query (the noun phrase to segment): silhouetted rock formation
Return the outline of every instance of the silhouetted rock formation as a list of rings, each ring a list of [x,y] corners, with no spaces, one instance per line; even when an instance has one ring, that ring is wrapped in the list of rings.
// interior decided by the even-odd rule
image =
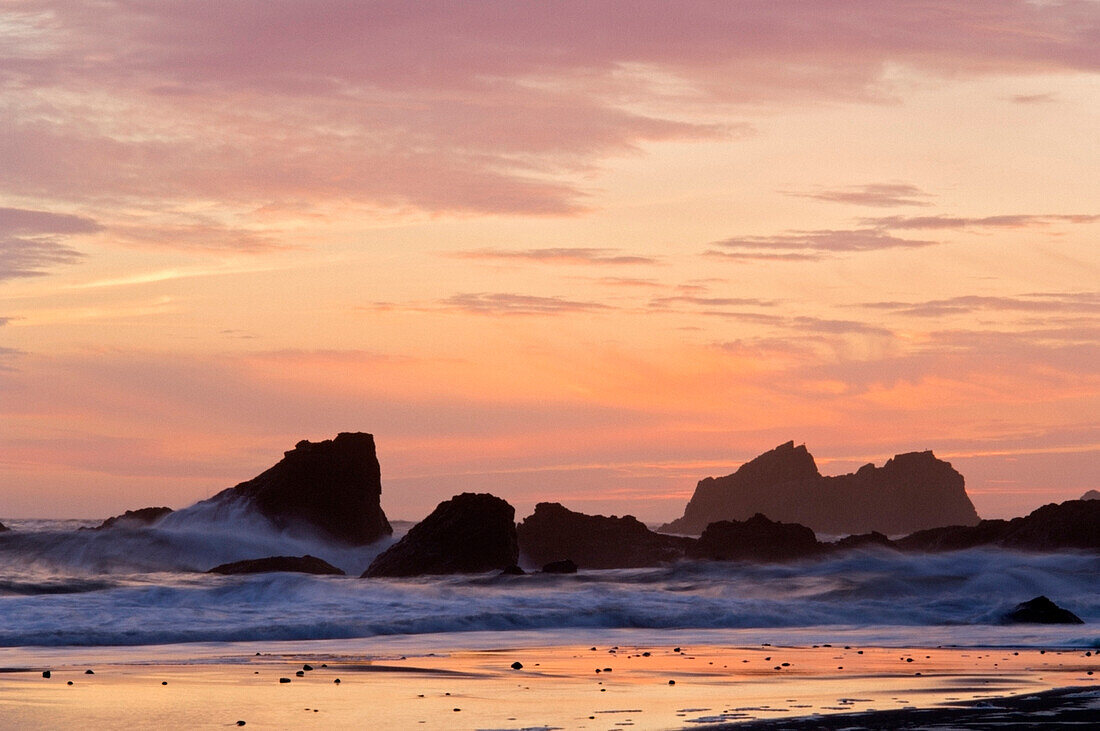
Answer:
[[[542,568],[542,573],[555,574],[575,574],[578,570],[578,565],[573,561],[569,559],[563,559],[546,563]]]
[[[976,524],[979,519],[964,489],[964,479],[949,463],[936,459],[931,451],[898,454],[879,469],[869,463],[854,473],[838,476],[821,476],[806,447],[788,442],[742,465],[735,473],[717,479],[708,477],[700,481],[682,517],[661,527],[660,531],[692,534],[700,532],[707,524],[720,520],[743,520],[759,512],[778,520],[800,523],[816,531],[835,534],[853,534],[874,531],[890,534],[901,534],[935,526]]]
[[[277,464],[253,479],[218,493],[207,502],[246,501],[280,528],[300,523],[315,527],[349,544],[367,544],[393,532],[380,504],[381,482],[373,435],[364,433],[341,433],[335,439],[314,443],[302,440]]]
[[[1046,596],[1039,596],[1029,601],[1021,603],[1003,617],[1003,621],[1007,623],[1071,624],[1084,624],[1083,620],[1071,612],[1058,606]]]
[[[1010,520],[985,520],[974,526],[950,526],[916,532],[897,541],[898,546],[907,550],[940,551],[955,550],[985,545],[993,545],[1030,550],[1100,549],[1100,501],[1077,500],[1040,507],[1028,515]]]
[[[816,540],[814,532],[809,528],[799,524],[776,522],[761,514],[757,514],[746,521],[717,521],[707,526],[698,540],[688,547],[688,555],[693,558],[715,560],[771,561],[789,560],[820,555],[826,548]]]
[[[886,536],[878,532],[873,531],[869,533],[848,536],[832,544],[827,544],[838,550],[844,550],[869,547],[883,547],[896,549],[896,544]]]
[[[93,530],[108,529],[114,527],[137,527],[150,525],[158,521],[165,516],[173,512],[172,508],[164,507],[148,507],[135,510],[127,510],[122,514],[108,518]]]
[[[1093,489],[1083,494],[1080,500],[1100,500],[1100,491]]]
[[[301,557],[287,556],[278,556],[238,561],[219,565],[206,572],[229,575],[274,572],[294,572],[325,575],[344,575],[344,571],[319,558],[307,554]]]
[[[504,500],[489,494],[464,493],[440,504],[425,520],[417,524],[397,543],[377,557],[362,576],[367,577],[397,577],[430,574],[475,573],[504,569],[517,563],[518,550],[513,507]]]
[[[569,557],[580,567],[590,569],[625,568],[653,566],[681,559],[690,539],[659,534],[650,530],[633,516],[615,516],[589,515],[569,510],[557,503],[538,503],[533,514],[524,519],[517,528],[521,553],[537,565]]]
[[[0,532],[5,532],[10,530],[9,528],[0,523]]]

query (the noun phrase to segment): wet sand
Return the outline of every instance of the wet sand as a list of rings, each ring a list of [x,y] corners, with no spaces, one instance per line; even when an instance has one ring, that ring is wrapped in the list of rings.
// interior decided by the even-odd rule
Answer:
[[[904,728],[914,709],[937,709],[919,722],[930,729],[935,718],[952,719],[953,728],[976,728],[974,719],[1007,713],[999,699],[1011,696],[1030,698],[1055,688],[1086,688],[1091,695],[1066,693],[1014,701],[1022,714],[1080,710],[1095,715],[1100,656],[1084,650],[906,648],[839,646],[557,646],[390,655],[360,652],[349,654],[301,643],[258,654],[211,653],[185,660],[179,656],[95,663],[96,652],[87,649],[67,658],[64,650],[28,658],[39,664],[13,665],[18,652],[6,650],[0,680],[0,716],[5,727],[32,728],[80,727],[113,728],[155,727],[222,728],[242,722],[257,728],[648,729],[694,728],[757,721],[752,728],[831,728]],[[814,719],[796,726],[794,719],[810,716]]]

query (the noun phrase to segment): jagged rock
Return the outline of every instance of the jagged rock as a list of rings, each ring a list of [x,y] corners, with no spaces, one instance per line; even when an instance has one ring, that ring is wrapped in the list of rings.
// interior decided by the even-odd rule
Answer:
[[[717,521],[707,526],[698,540],[688,548],[688,554],[691,558],[714,560],[774,561],[795,559],[819,555],[825,550],[811,529],[799,524],[775,522],[760,513],[745,521]]]
[[[517,576],[526,575],[526,572],[519,566],[514,564],[509,566],[508,566],[501,570],[500,575],[511,576]]]
[[[682,517],[659,528],[664,532],[697,534],[709,523],[720,520],[743,520],[756,513],[764,513],[773,519],[798,523],[823,533],[854,534],[875,531],[887,534],[901,534],[942,525],[974,525],[979,519],[965,491],[963,477],[948,463],[937,459],[930,451],[898,454],[879,468],[869,463],[854,473],[837,476],[821,476],[806,446],[788,442],[742,465],[734,474],[701,480]]]
[[[580,567],[590,569],[625,568],[653,566],[682,558],[690,539],[659,534],[650,530],[633,516],[615,516],[589,515],[569,510],[557,503],[538,503],[533,514],[524,519],[517,527],[517,531],[521,553],[535,563],[540,564],[568,557]]]
[[[1100,500],[1100,491],[1093,489],[1089,490],[1081,496],[1080,500]]]
[[[578,565],[573,561],[569,559],[563,559],[546,563],[542,568],[542,573],[553,574],[575,574],[578,570]]]
[[[101,530],[116,527],[134,527],[147,526],[155,523],[165,516],[173,512],[172,508],[164,507],[148,507],[135,510],[127,510],[122,514],[108,518],[93,530]]]
[[[974,526],[951,526],[916,532],[897,541],[898,546],[907,550],[940,551],[961,549],[984,545],[992,545],[1031,550],[1100,549],[1100,501],[1077,500],[1042,506],[1028,515],[1010,520],[985,520]]]
[[[11,530],[7,527],[0,523],[0,532],[3,532]]]
[[[857,548],[874,547],[896,548],[895,543],[886,536],[876,531],[867,533],[848,536],[832,544],[832,547],[838,550],[844,550]]]
[[[427,518],[415,526],[397,543],[377,557],[362,576],[367,577],[395,577],[431,574],[476,573],[503,569],[517,563],[518,550],[513,507],[504,500],[489,494],[464,493],[440,504]]]
[[[206,502],[225,503],[242,501],[252,506],[280,528],[301,524],[321,529],[337,539],[354,545],[367,544],[392,533],[392,529],[380,505],[381,482],[373,435],[364,433],[340,433],[336,438],[316,443],[302,440],[277,464],[253,479],[223,491]]]
[[[287,556],[278,556],[232,562],[219,565],[206,572],[229,575],[274,572],[294,572],[325,575],[344,575],[344,571],[319,558],[307,554],[301,557]]]
[[[1003,621],[1007,623],[1073,624],[1084,624],[1083,620],[1071,612],[1058,606],[1046,596],[1039,596],[1029,601],[1021,603],[1003,617]]]

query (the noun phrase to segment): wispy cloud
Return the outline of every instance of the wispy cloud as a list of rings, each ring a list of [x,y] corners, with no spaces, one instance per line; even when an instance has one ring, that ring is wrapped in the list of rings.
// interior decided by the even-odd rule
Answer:
[[[509,249],[479,249],[456,252],[448,255],[459,258],[477,260],[573,265],[623,265],[654,264],[659,263],[657,259],[646,256],[622,254],[615,249],[562,247],[557,248]]]
[[[65,237],[98,232],[102,227],[92,219],[69,214],[61,214],[44,211],[10,208],[0,208],[0,280],[41,275],[50,267],[73,263],[81,258],[82,254],[65,243]]]
[[[840,253],[864,252],[898,248],[913,248],[934,245],[934,241],[908,239],[897,237],[880,228],[863,228],[865,229],[795,231],[768,236],[737,237],[714,242],[704,255],[724,257],[741,260],[809,261]]]
[[[808,198],[832,202],[874,207],[917,206],[928,206],[930,195],[912,184],[898,183],[872,183],[862,185],[812,191],[785,191],[786,195]]]
[[[1057,101],[1057,97],[1053,94],[1047,93],[1038,93],[1036,94],[1021,94],[1012,96],[1011,99],[1014,103],[1027,105],[1051,103]]]
[[[559,297],[548,297],[506,293],[460,293],[440,301],[439,305],[442,309],[484,315],[552,315],[582,312],[593,312],[611,310],[611,306],[596,302],[571,300]]]
[[[1037,293],[1014,296],[998,296],[966,295],[920,302],[883,302],[865,303],[862,307],[890,311],[898,314],[923,317],[935,317],[951,315],[970,314],[978,311],[1071,314],[1100,314],[1100,293],[1094,292],[1076,293]]]
[[[1043,227],[1058,223],[1083,224],[1092,223],[1100,220],[1099,214],[1008,214],[982,217],[968,217],[941,215],[927,216],[892,216],[860,219],[862,224],[888,229],[913,230],[932,230],[978,228],[1005,228],[1018,229],[1036,227]]]

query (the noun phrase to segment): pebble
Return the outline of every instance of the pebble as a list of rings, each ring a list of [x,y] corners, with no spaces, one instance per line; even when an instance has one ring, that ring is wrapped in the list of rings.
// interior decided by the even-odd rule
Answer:
[[[68,680],[67,685],[71,686],[75,684],[74,683],[73,681],[69,681]]]
[[[304,677],[304,671],[300,670],[295,673],[295,675],[298,677]]]
[[[94,671],[91,669],[87,669],[85,672],[86,675],[94,675]]]
[[[168,682],[166,681],[162,681],[162,686],[164,686],[168,685]]]
[[[516,661],[511,664],[511,668],[515,670],[518,670],[523,668],[522,662]]]
[[[340,678],[336,678],[335,680],[334,678],[334,684],[340,684],[341,682]]]
[[[290,683],[292,679],[285,677],[280,677],[279,679],[279,683]]]
[[[675,685],[675,680],[671,679],[668,681],[668,685]]]
[[[245,726],[246,724],[247,723],[243,720],[238,720],[236,723],[237,726]]]
[[[42,677],[47,679],[51,677],[51,670],[47,670],[42,672]]]
[[[311,671],[315,668],[312,666],[308,664],[304,664],[302,668],[303,671]]]

